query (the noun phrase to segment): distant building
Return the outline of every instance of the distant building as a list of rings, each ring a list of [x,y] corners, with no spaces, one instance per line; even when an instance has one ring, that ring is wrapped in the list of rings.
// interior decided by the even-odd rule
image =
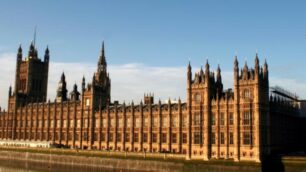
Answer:
[[[154,103],[154,94],[144,95],[144,103],[127,105],[111,101],[111,81],[108,74],[105,53],[103,44],[96,71],[88,84],[82,79],[81,91],[75,84],[72,91],[68,94],[64,72],[58,84],[56,98],[53,102],[46,100],[48,72],[50,55],[47,47],[44,57],[44,61],[38,58],[36,47],[31,44],[28,54],[24,59],[21,46],[18,50],[16,63],[15,90],[9,89],[8,111],[1,111],[0,120],[0,140],[14,140],[33,143],[33,141],[64,145],[71,148],[142,152],[169,152],[177,154],[185,154],[187,159],[232,159],[236,161],[253,161],[260,162],[264,156],[276,151],[302,150],[305,146],[306,121],[304,115],[299,115],[305,112],[305,102],[289,98],[287,93],[279,90],[275,90],[269,94],[269,72],[267,62],[260,66],[259,59],[256,53],[254,68],[249,68],[246,62],[240,71],[237,58],[234,62],[234,88],[227,90],[223,89],[221,70],[218,65],[216,73],[212,72],[207,60],[204,70],[201,68],[193,77],[190,63],[187,67],[187,99],[184,103],[179,99],[175,102],[171,100],[164,104],[159,101]]]

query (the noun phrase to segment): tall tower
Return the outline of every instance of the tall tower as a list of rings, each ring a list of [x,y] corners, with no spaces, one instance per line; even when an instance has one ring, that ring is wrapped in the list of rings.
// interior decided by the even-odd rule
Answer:
[[[103,41],[101,50],[97,67],[97,71],[95,73],[93,77],[92,85],[93,95],[93,107],[94,109],[98,109],[101,104],[101,107],[106,107],[109,103],[110,105],[111,98],[110,94],[111,90],[111,81],[109,77],[109,74],[107,70],[107,64],[105,54],[104,43]]]
[[[43,62],[38,56],[38,52],[33,42],[31,42],[27,56],[23,59],[21,44],[18,50],[16,64],[15,86],[14,91],[9,98],[9,108],[12,108],[14,106],[21,106],[34,101],[46,101],[47,91],[48,72],[49,66],[49,60],[50,56],[48,47],[46,48]]]

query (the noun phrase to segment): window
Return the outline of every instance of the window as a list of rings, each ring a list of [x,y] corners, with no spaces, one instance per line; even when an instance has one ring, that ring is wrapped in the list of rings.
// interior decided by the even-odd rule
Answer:
[[[135,127],[138,128],[140,127],[140,118],[138,117],[139,118],[135,118]]]
[[[107,119],[103,118],[105,119],[102,119],[102,124],[105,129],[107,126]]]
[[[232,112],[230,112],[229,117],[229,125],[233,125],[234,123],[234,117]]]
[[[131,121],[129,117],[126,121],[127,128],[128,127],[132,126],[131,125]]]
[[[57,124],[56,125],[57,127],[61,127],[61,120],[57,120]]]
[[[121,142],[121,133],[117,133],[117,142]]]
[[[147,133],[143,133],[143,142],[146,143],[147,143],[148,139],[148,134]]]
[[[94,125],[95,128],[100,127],[100,119],[96,119]]]
[[[243,120],[243,124],[246,125],[250,125],[250,112],[249,111],[245,111],[244,114],[243,118],[244,116]]]
[[[243,93],[243,96],[245,99],[250,98],[250,91],[247,89],[245,89]]]
[[[139,142],[139,134],[138,133],[134,133],[134,142],[137,143]]]
[[[101,136],[101,141],[104,142],[105,140],[105,133],[102,133]]]
[[[224,135],[224,133],[222,131],[220,134],[221,139],[220,137],[220,144],[225,144]]]
[[[187,127],[187,116],[184,116],[182,119],[182,127]]]
[[[220,125],[225,125],[224,114],[225,113],[221,113],[220,116]]]
[[[128,133],[126,133],[125,138],[125,142],[130,142],[130,134]]]
[[[153,137],[152,141],[153,143],[157,143],[157,134],[155,133],[153,133]]]
[[[116,120],[113,118],[111,118],[110,121],[110,127],[115,127],[116,125]]]
[[[148,117],[145,117],[144,120],[144,124],[143,122],[144,127],[147,127],[149,123],[149,121]]]
[[[196,93],[195,96],[195,100],[196,102],[200,102],[201,100],[201,95],[198,93]]]
[[[229,135],[229,144],[232,145],[234,144],[234,136],[232,132],[230,132]]]
[[[153,127],[158,127],[158,117],[153,117]]]
[[[250,145],[251,144],[251,140],[250,133],[248,132],[244,132],[243,135],[243,144],[246,145]]]
[[[162,127],[167,127],[168,126],[168,122],[167,117],[163,117],[162,120]]]
[[[176,133],[172,133],[172,143],[177,143],[177,134]]]
[[[211,125],[215,125],[215,114],[213,112],[211,115]]]
[[[182,143],[185,144],[187,143],[187,135],[188,134],[184,133],[181,135],[183,136],[182,139]]]
[[[198,112],[197,111],[194,115],[194,126],[199,126],[201,122],[200,119],[200,113]]]
[[[162,143],[167,143],[167,133],[162,133]]]
[[[109,141],[112,142],[114,141],[113,133],[109,133]]]
[[[173,117],[171,122],[172,126],[171,124],[172,127],[177,127],[177,117]]]
[[[201,142],[201,136],[200,132],[195,132],[194,135],[194,144],[200,144]]]
[[[90,99],[88,97],[86,100],[86,106],[90,106]]]
[[[73,128],[74,126],[74,120],[70,120],[70,127]]]
[[[215,133],[213,131],[211,134],[211,144],[215,144]]]

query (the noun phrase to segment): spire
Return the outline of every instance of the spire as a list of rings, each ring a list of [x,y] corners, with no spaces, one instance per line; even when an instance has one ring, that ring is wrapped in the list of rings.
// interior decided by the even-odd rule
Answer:
[[[255,74],[259,74],[259,62],[258,53],[256,53],[255,62]]]
[[[217,82],[222,82],[221,79],[222,81],[221,76],[221,72],[220,65],[218,63],[217,74]]]
[[[21,60],[22,58],[22,48],[20,43],[18,50],[17,57],[17,59]]]
[[[44,59],[45,63],[47,60],[48,62],[50,58],[49,49],[47,45],[45,52]]]
[[[34,35],[33,42],[34,40],[33,45],[35,49],[36,37],[36,32],[37,26],[35,26],[34,31]]]
[[[264,71],[264,77],[267,78],[268,76],[268,65],[266,60],[265,58],[263,73]]]
[[[10,84],[9,91],[8,95],[9,93],[9,98],[12,94],[12,86]]]
[[[61,76],[61,82],[65,82],[65,76],[64,71]]]
[[[235,56],[234,67],[238,69],[239,63],[237,57],[238,56]]]
[[[104,40],[102,43],[102,45],[101,52],[99,57],[98,66],[98,71],[106,71],[106,66],[107,66],[105,54],[104,44]]]
[[[85,81],[85,77],[83,75],[82,82],[82,91],[85,91],[85,83],[86,85]]]
[[[209,67],[210,69],[209,63],[207,58],[205,68],[205,75],[206,79],[209,79]]]

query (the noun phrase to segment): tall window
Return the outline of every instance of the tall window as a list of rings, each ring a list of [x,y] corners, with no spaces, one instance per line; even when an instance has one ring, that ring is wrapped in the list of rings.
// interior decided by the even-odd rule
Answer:
[[[177,127],[177,117],[173,117],[171,121],[171,126],[173,127]]]
[[[234,117],[232,112],[230,112],[229,117],[229,125],[233,125],[234,123]]]
[[[187,127],[187,116],[183,116],[182,121],[182,127]]]
[[[245,111],[244,113],[243,124],[246,125],[250,125],[250,120],[251,118],[250,111]]]
[[[114,118],[113,117],[110,121],[110,127],[115,127],[116,126],[116,122]]]
[[[131,119],[129,117],[126,121],[126,126],[129,128],[131,125]]]
[[[232,145],[234,144],[234,137],[233,132],[230,132],[229,135],[229,144]]]
[[[167,117],[163,117],[162,120],[162,127],[167,127],[168,125],[168,121]]]
[[[176,133],[172,133],[172,143],[177,143],[177,134]]]
[[[195,132],[194,135],[194,144],[200,144],[201,142],[201,136],[200,132]]]
[[[148,134],[147,133],[143,133],[143,142],[146,143],[147,143],[148,139]]]
[[[225,125],[224,114],[225,113],[221,113],[220,116],[220,121],[221,125]]]
[[[162,133],[162,143],[167,143],[167,133]]]
[[[153,127],[158,127],[158,117],[153,117]]]
[[[135,118],[135,127],[138,128],[140,127],[141,120],[139,119],[141,118]]]
[[[152,142],[154,143],[157,143],[157,133],[153,133],[152,137],[153,136]]]
[[[121,142],[121,133],[117,133],[117,142]]]
[[[130,142],[130,134],[128,133],[126,133],[125,138],[125,142]]]
[[[250,135],[251,137],[250,132],[244,132],[243,135],[243,144],[246,145],[250,145],[251,143],[251,139]]]
[[[200,119],[200,113],[198,112],[197,111],[194,115],[194,126],[199,126],[201,122]]]
[[[149,123],[149,121],[148,117],[145,117],[144,120],[144,124],[143,122],[145,128],[146,127],[147,127]]]
[[[139,142],[139,134],[138,133],[134,133],[134,142],[137,143]]]
[[[215,144],[215,133],[213,131],[211,134],[211,144]]]
[[[188,134],[184,133],[182,135],[182,143],[185,144],[187,143],[187,135]]]
[[[215,114],[213,112],[211,115],[211,125],[215,125]]]
[[[224,133],[222,131],[220,134],[221,139],[220,137],[220,144],[225,144]]]
[[[243,96],[245,99],[250,98],[250,91],[247,89],[245,89],[243,93]]]
[[[201,95],[198,93],[196,93],[195,96],[195,100],[196,102],[200,102],[201,100]]]

